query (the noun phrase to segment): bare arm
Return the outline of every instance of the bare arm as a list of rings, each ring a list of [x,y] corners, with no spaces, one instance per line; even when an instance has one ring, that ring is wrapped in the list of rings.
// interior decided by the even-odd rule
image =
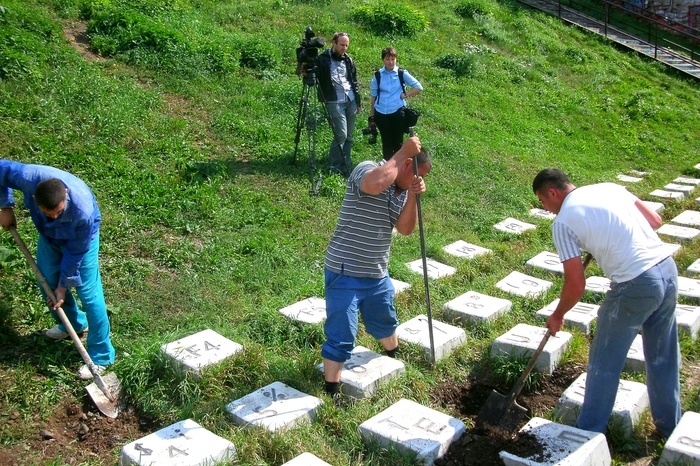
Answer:
[[[417,196],[424,193],[426,190],[425,182],[421,176],[415,176],[408,191],[406,203],[402,211],[397,220],[395,227],[398,232],[403,235],[410,235],[415,228],[418,219],[417,212]]]
[[[385,163],[371,170],[363,177],[360,189],[365,193],[371,195],[376,195],[382,192],[394,183],[401,167],[408,161],[410,163],[411,158],[419,153],[421,146],[420,141],[416,135],[406,140],[400,150],[389,160]]]
[[[579,302],[585,291],[585,280],[584,267],[580,257],[574,257],[563,262],[564,272],[564,282],[560,296],[559,302],[555,310],[548,319],[546,323],[553,337],[563,327],[564,315]]]
[[[663,225],[663,221],[660,215],[654,211],[645,204],[639,199],[635,200],[635,205],[653,229],[655,230],[659,228]]]

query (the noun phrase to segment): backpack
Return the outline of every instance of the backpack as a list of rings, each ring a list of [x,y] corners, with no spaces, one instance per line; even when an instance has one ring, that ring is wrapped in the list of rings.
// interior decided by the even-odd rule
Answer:
[[[398,70],[399,79],[404,95],[406,92],[404,81],[404,69],[403,69],[399,67]],[[379,70],[375,72],[375,76],[377,83],[377,99],[376,99],[378,102],[380,95],[380,90],[381,74]]]

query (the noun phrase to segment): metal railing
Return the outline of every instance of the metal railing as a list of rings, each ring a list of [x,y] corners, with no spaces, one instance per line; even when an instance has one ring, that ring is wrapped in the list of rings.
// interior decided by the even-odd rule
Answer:
[[[563,6],[568,14],[577,14],[598,20],[603,28],[603,35],[608,36],[609,29],[629,34],[646,42],[648,46],[653,47],[654,58],[658,58],[658,53],[674,52],[678,59],[697,66],[700,55],[700,30],[693,28],[660,16],[650,10],[639,7],[632,3],[623,1],[599,0],[595,1],[577,0],[558,0],[558,17],[562,17]]]

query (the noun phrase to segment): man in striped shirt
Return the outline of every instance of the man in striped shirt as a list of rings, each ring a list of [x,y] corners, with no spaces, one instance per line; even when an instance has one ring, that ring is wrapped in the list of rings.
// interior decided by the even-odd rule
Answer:
[[[335,397],[339,392],[341,372],[354,347],[358,326],[358,312],[362,315],[367,332],[380,341],[389,356],[393,357],[398,347],[396,332],[398,321],[393,303],[394,291],[388,272],[389,253],[393,229],[404,235],[412,234],[418,219],[416,196],[426,192],[426,187],[423,178],[431,170],[431,159],[416,136],[408,139],[397,153],[388,161],[360,163],[352,172],[348,180],[338,222],[327,251],[325,261],[325,286],[327,318],[325,324],[326,341],[322,347],[322,353],[327,393]],[[418,176],[413,175],[413,156],[418,159]]]
[[[612,283],[599,310],[595,337],[590,346],[584,400],[576,427],[595,432],[605,432],[612,411],[627,353],[635,337],[641,330],[646,367],[647,385],[653,419],[660,432],[667,437],[671,434],[681,417],[679,372],[680,356],[675,311],[678,289],[676,264],[654,230],[662,225],[661,217],[623,187],[612,183],[603,183],[576,188],[562,171],[550,168],[541,171],[533,181],[532,188],[546,210],[558,214],[552,225],[553,239],[564,268],[564,280],[559,303],[546,323],[553,336],[562,328],[564,316],[582,297],[585,289],[584,267],[580,258],[582,248],[591,253]]]

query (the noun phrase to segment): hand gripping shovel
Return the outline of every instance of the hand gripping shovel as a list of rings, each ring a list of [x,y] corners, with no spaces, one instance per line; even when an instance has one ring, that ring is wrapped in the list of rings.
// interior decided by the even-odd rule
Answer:
[[[82,358],[93,376],[93,383],[87,386],[86,390],[100,411],[109,418],[116,418],[123,407],[121,384],[113,372],[102,377],[97,371],[97,367],[92,361],[81,341],[61,307],[58,307],[56,311],[62,323],[65,327]],[[34,259],[13,224],[10,228],[11,234],[30,265],[47,296],[55,303],[56,299],[52,289],[39,269]]]
[[[429,330],[430,354],[430,364],[434,365],[436,361],[431,310],[429,288],[429,283],[427,263],[423,222],[420,195],[417,195],[416,198],[418,218],[421,249],[422,261],[426,299],[428,326]],[[418,177],[418,158],[416,155],[413,159],[413,167],[414,175]],[[414,128],[410,126],[409,131],[410,136],[414,136]]]

